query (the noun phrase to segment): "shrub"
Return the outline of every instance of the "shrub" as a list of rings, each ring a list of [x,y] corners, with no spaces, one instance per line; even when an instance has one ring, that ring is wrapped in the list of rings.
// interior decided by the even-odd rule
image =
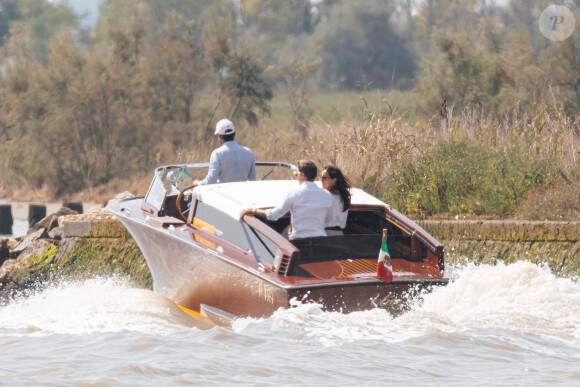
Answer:
[[[383,196],[385,201],[405,212],[422,216],[427,216],[437,213],[492,215],[504,216],[513,213],[524,194],[532,188],[546,184],[555,178],[555,173],[548,160],[534,160],[526,159],[523,153],[511,148],[504,152],[489,148],[485,144],[466,139],[443,142],[418,157],[393,166],[392,174]]]

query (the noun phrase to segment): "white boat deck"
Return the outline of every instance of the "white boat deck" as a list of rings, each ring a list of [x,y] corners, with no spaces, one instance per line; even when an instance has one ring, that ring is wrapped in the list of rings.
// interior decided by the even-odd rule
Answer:
[[[260,208],[266,208],[275,206],[282,201],[286,193],[293,189],[298,184],[297,180],[266,180],[206,185],[194,188],[194,194],[203,202],[222,211],[237,219],[242,209],[255,207]],[[356,187],[351,190],[352,196],[351,204],[382,205],[386,205],[381,201]],[[316,182],[319,186],[321,182]]]

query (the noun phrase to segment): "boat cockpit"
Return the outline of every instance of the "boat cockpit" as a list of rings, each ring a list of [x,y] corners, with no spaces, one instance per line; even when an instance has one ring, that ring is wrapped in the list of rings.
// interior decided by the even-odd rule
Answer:
[[[377,201],[372,204],[354,204],[350,207],[346,228],[339,234],[325,237],[307,238],[289,241],[288,232],[290,221],[289,213],[275,222],[248,216],[238,219],[216,207],[195,199],[194,195],[186,195],[191,188],[188,184],[197,177],[193,174],[201,169],[200,177],[204,176],[207,163],[198,163],[159,167],[143,203],[142,209],[157,217],[171,217],[211,235],[220,238],[245,251],[251,251],[261,268],[270,267],[284,275],[301,275],[300,266],[318,262],[333,261],[350,261],[376,259],[381,246],[383,230],[387,229],[387,243],[391,259],[404,261],[411,265],[432,262],[433,272],[442,271],[443,254],[441,246],[436,244],[417,231],[416,225],[402,215]],[[266,170],[258,174],[259,179],[278,179],[285,174],[287,179],[292,177],[292,172],[297,168],[290,164],[280,163],[257,163],[257,167],[262,167]],[[282,167],[282,173],[276,170]]]

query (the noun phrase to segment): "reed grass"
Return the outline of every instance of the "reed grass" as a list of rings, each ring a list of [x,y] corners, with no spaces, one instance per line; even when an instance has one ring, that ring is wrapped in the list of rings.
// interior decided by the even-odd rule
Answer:
[[[292,161],[302,158],[313,159],[319,166],[334,164],[343,170],[357,186],[383,199],[397,208],[416,217],[463,215],[486,217],[504,217],[578,219],[578,211],[574,206],[580,193],[580,127],[578,121],[567,116],[562,109],[539,104],[530,113],[520,112],[516,105],[510,115],[497,119],[489,118],[476,108],[469,108],[457,114],[451,110],[445,115],[410,123],[406,113],[392,107],[386,99],[372,106],[362,99],[363,115],[361,120],[346,118],[337,123],[327,123],[314,119],[305,137],[286,128],[273,125],[273,120],[265,120],[263,124],[268,130],[257,128],[256,133],[246,137],[242,142],[251,147],[259,158]],[[559,206],[551,214],[534,207],[535,203]],[[537,198],[545,193],[554,200]],[[537,199],[527,198],[533,194]]]
[[[532,110],[521,111],[515,104],[510,114],[500,118],[488,117],[480,109],[471,107],[457,113],[450,106],[445,113],[421,119],[413,107],[411,98],[375,93],[353,99],[353,94],[337,96],[337,100],[348,101],[342,110],[329,101],[326,105],[332,114],[322,111],[310,118],[307,133],[293,129],[292,120],[282,114],[285,110],[282,103],[274,109],[271,117],[262,117],[259,126],[238,125],[237,141],[253,150],[257,159],[295,162],[300,159],[311,159],[321,167],[327,164],[336,165],[359,187],[415,218],[459,216],[497,217],[514,217],[529,219],[579,220],[580,174],[580,125],[578,119],[567,116],[562,108],[538,103]],[[199,134],[188,144],[176,148],[173,141],[160,146],[155,162],[159,165],[175,163],[180,159],[184,162],[207,161],[212,151],[220,145],[215,136]],[[141,174],[115,177],[105,186],[92,188],[71,196],[70,200],[104,201],[115,194],[127,190],[136,194],[145,194],[152,171],[144,169]],[[25,187],[10,191],[6,186],[1,196],[22,192]],[[324,116],[333,118],[326,122]]]

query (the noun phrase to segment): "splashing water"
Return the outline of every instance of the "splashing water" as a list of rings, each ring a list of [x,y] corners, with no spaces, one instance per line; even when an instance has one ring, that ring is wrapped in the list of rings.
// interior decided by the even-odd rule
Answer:
[[[547,266],[539,266],[523,260],[507,266],[501,263],[495,266],[476,266],[471,264],[464,268],[458,279],[447,287],[438,289],[424,297],[424,302],[417,312],[438,317],[454,329],[480,329],[488,327],[518,330],[539,334],[550,335],[567,339],[580,340],[580,286],[574,280],[554,277]]]
[[[231,329],[216,327],[206,330],[196,329],[192,319],[167,298],[149,291],[131,288],[127,282],[117,279],[98,279],[56,285],[11,303],[0,310],[0,376],[6,384],[80,384],[149,385],[194,383],[309,384],[412,384],[435,383],[448,385],[485,384],[566,384],[580,378],[580,286],[576,280],[555,277],[547,267],[524,262],[508,265],[469,265],[454,269],[454,281],[418,298],[407,313],[394,318],[381,308],[346,314],[323,311],[320,305],[296,300],[289,309],[280,309],[267,319],[238,319]]]
[[[84,334],[96,332],[116,332],[124,330],[157,333],[169,333],[181,328],[193,326],[192,319],[173,302],[161,295],[146,290],[131,288],[126,281],[116,278],[97,278],[75,283],[63,283],[11,303],[0,311],[0,327],[5,329],[22,330],[30,333],[47,334],[51,333]]]
[[[374,340],[397,342],[422,335],[433,328],[447,332],[457,332],[495,328],[514,330],[569,340],[580,340],[580,286],[574,280],[555,277],[546,265],[541,267],[529,262],[521,261],[508,266],[500,263],[496,266],[470,264],[463,268],[455,270],[456,279],[444,287],[438,287],[414,301],[412,310],[394,319],[385,311],[380,309],[344,314],[332,312],[323,312],[319,305],[296,302],[294,308],[277,311],[272,318],[274,328],[286,327],[305,331],[309,337],[315,337],[325,344],[338,344],[355,340]]]
[[[516,330],[580,341],[580,286],[574,280],[554,277],[547,266],[538,266],[529,262],[520,261],[511,265],[500,263],[496,266],[470,264],[463,268],[455,270],[456,279],[447,286],[437,288],[416,300],[411,310],[401,316],[394,318],[382,309],[345,314],[323,311],[320,305],[293,300],[291,308],[278,310],[269,319],[272,329],[293,329],[328,345],[360,340],[400,341],[423,334],[426,329],[436,328],[448,332],[458,332],[474,329],[499,328]],[[116,332],[124,330],[158,333],[167,333],[190,328],[195,325],[191,318],[171,301],[163,296],[146,290],[131,288],[126,281],[116,278],[98,278],[76,283],[66,283],[46,289],[31,296],[14,302],[0,310],[0,328],[16,330],[21,329],[27,332],[83,334],[93,332]],[[236,321],[232,330],[241,331],[263,320],[249,318]]]

